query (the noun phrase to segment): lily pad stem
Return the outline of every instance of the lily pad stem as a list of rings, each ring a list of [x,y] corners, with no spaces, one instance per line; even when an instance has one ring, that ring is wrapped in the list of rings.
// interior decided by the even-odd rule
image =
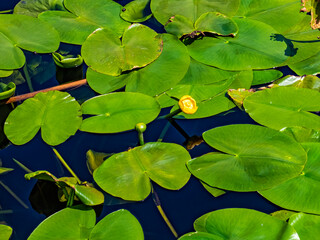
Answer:
[[[5,184],[1,181],[0,180],[0,184],[11,196],[12,194],[12,198],[13,196],[23,207],[27,209],[29,208],[16,194]]]
[[[174,119],[168,119],[168,120],[171,124],[181,135],[185,137],[186,140],[190,139],[190,136],[184,131],[185,130],[181,128],[181,126],[176,123]]]
[[[82,183],[78,177],[69,166],[62,157],[59,153],[55,148],[52,148],[54,152],[60,161],[64,166],[77,181],[78,184],[81,184]]]
[[[162,141],[166,134],[171,124],[169,123],[171,122],[167,122],[162,131],[160,134],[159,138],[158,138],[157,142],[162,142]]]
[[[155,204],[162,217],[171,231],[172,233],[175,237],[176,238],[178,238],[178,235],[170,221],[166,215],[163,209],[162,209],[160,200],[157,193],[155,191],[152,185],[152,197]]]
[[[17,160],[13,158],[13,161],[21,168],[28,173],[32,173],[34,171],[32,171],[20,162]]]
[[[27,64],[25,64],[23,68],[23,71],[26,78],[28,87],[30,92],[33,92],[34,91],[31,80],[27,67]]]
[[[9,9],[11,10],[6,10],[0,11],[0,14],[9,13],[13,12],[13,9]]]
[[[144,140],[143,133],[138,133],[139,141],[140,145],[143,146],[145,144]]]
[[[170,113],[164,116],[161,116],[156,119],[170,119],[176,115],[182,112],[183,111],[179,108],[180,109],[177,109]]]

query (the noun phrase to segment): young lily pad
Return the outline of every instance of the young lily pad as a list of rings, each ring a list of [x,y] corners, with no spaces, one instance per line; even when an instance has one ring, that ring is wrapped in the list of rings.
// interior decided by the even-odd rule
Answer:
[[[39,18],[48,22],[58,30],[62,42],[74,44],[82,44],[89,35],[95,30],[99,28],[103,28],[108,29],[114,33],[118,37],[122,36],[123,32],[130,24],[120,18],[120,13],[123,7],[119,4],[111,0],[97,0],[93,2],[89,2],[85,0],[64,0],[64,5],[68,11],[47,11],[39,15]]]
[[[320,91],[320,79],[316,76],[312,75],[302,76],[298,76],[288,75],[278,80],[273,83],[276,84],[279,86],[289,86],[301,88],[307,88],[316,90]]]
[[[101,152],[96,152],[90,149],[91,150],[88,150],[86,154],[87,162],[87,166],[90,173],[91,174],[93,174],[93,171],[101,165],[108,156],[109,158],[112,154],[105,153]]]
[[[12,168],[8,168],[0,167],[0,174],[3,174],[9,172],[14,170]]]
[[[313,90],[301,88],[287,87],[278,87],[256,92],[244,100],[244,107],[246,112],[257,122],[268,127],[280,130],[285,127],[299,126],[313,129],[320,130],[320,117],[315,114],[311,113],[312,112],[320,111],[320,92]]]
[[[194,23],[201,15],[207,12],[219,12],[228,16],[232,16],[237,10],[239,6],[239,0],[223,0],[225,1],[217,0],[203,0],[199,1],[189,0],[151,0],[151,9],[156,19],[163,25],[165,25],[169,19],[173,16],[177,15],[181,15],[189,19]]]
[[[13,70],[0,70],[0,78],[2,78],[9,77],[13,72]]]
[[[9,240],[11,235],[12,235],[13,230],[12,229],[12,228],[6,225],[0,224],[0,239],[5,240]]]
[[[76,57],[70,56],[64,56],[57,52],[55,52],[51,54],[56,65],[62,68],[74,68],[79,66],[83,63],[83,59],[80,54]]]
[[[253,94],[254,92],[250,90],[247,90],[243,88],[238,88],[240,89],[230,89],[228,90],[228,94],[235,104],[241,109],[242,109],[243,102],[245,98]]]
[[[16,85],[12,82],[10,82],[7,84],[1,83],[0,81],[0,100],[8,99],[9,98],[14,95],[16,89]]]
[[[320,52],[313,56],[311,56],[311,57],[299,62],[291,64],[289,64],[289,66],[294,72],[300,76],[307,75],[315,75],[320,73]]]
[[[152,15],[151,11],[148,9],[149,7],[150,0],[134,0],[125,5],[120,14],[121,17],[125,20],[129,22],[143,22],[149,19]]]
[[[83,114],[94,115],[94,116],[84,119],[80,129],[82,131],[97,133],[116,133],[134,129],[136,124],[141,122],[148,123],[154,120],[160,112],[160,107],[156,100],[149,96],[139,93],[130,93],[118,92],[116,93],[112,93],[95,97],[88,100],[82,104],[82,110]]]
[[[188,233],[178,239],[181,240],[218,240],[237,239],[254,240],[259,239],[272,240],[276,239],[287,240],[299,240],[299,237],[296,231],[290,225],[283,221],[263,213],[249,209],[232,208],[228,209],[224,209],[211,212],[204,215],[197,219],[194,223],[195,233]]]
[[[194,25],[192,21],[186,17],[181,15],[174,15],[176,16],[172,16],[166,24],[165,26],[165,30],[169,33],[174,35],[180,38],[185,35],[187,35],[192,33],[197,30],[195,30]]]
[[[20,105],[10,113],[5,123],[4,131],[10,141],[17,145],[21,145],[30,141],[37,133],[41,128],[41,134],[44,141],[50,145],[56,145],[60,144],[76,133],[82,121],[80,109],[80,106],[73,97],[68,94],[69,93],[54,91],[43,93],[39,93],[33,98],[27,99],[24,103]]]
[[[268,69],[266,70],[259,70],[253,71],[253,79],[252,84],[253,86],[263,84],[269,83],[282,77],[283,75],[283,73],[281,71],[273,69]]]
[[[300,240],[304,240],[317,239],[320,234],[320,216],[302,213],[297,213],[293,215],[290,218],[288,223],[296,230],[300,238]]]
[[[192,44],[188,45],[188,49],[191,57],[198,61],[208,65],[217,67],[222,69],[231,70],[262,69],[275,67],[280,65],[289,57],[285,55],[285,50],[287,47],[286,43],[279,41],[274,41],[272,36],[277,33],[271,26],[258,21],[245,18],[232,18],[239,27],[239,32],[235,38],[219,37],[215,38],[209,37],[204,37],[203,39],[194,41]]]
[[[320,166],[319,162],[320,152],[320,143],[302,143],[302,145],[305,149],[307,153],[307,161],[302,173],[301,174],[278,185],[270,189],[263,191],[259,191],[260,194],[267,199],[275,204],[287,209],[298,211],[308,212],[309,213],[320,214],[320,204],[318,200],[320,196],[319,178],[320,174]]]
[[[34,17],[37,17],[39,14],[48,10],[58,10],[62,11],[66,10],[63,4],[63,0],[22,0],[16,4],[14,8],[14,14],[27,15]]]
[[[158,34],[154,31],[146,26],[139,24],[134,24],[125,30],[121,40],[115,35],[112,32],[105,29],[100,29],[91,34],[84,43],[81,50],[84,60],[92,69],[105,74],[115,76],[119,76],[123,70],[125,71],[146,66],[158,58],[162,51],[162,47],[163,43],[161,38],[157,37]]]
[[[218,188],[212,187],[205,183],[201,181],[200,182],[203,186],[212,196],[217,197],[218,197],[226,193],[226,192]]]
[[[48,53],[53,52],[58,49],[60,41],[58,34],[50,25],[38,19],[29,16],[8,14],[0,14],[0,54],[7,57],[0,59],[0,69],[5,70],[9,70],[21,68],[25,62],[25,57],[21,49],[39,53]],[[30,34],[31,31],[34,34]]]
[[[288,136],[275,130],[259,126],[246,124],[240,124],[215,128],[205,132],[203,135],[204,140],[211,146],[218,150],[227,153],[225,154],[215,152],[206,154],[191,160],[187,164],[188,168],[192,174],[209,185],[223,189],[235,191],[253,191],[267,189],[296,176],[300,174],[306,161],[306,154],[304,150],[295,140]]]
[[[171,190],[177,190],[183,187],[188,181],[190,177],[190,174],[184,163],[191,158],[190,157],[189,152],[179,145],[171,143],[163,143],[157,142],[155,143],[148,143],[142,146],[131,149],[128,151],[112,155],[98,168],[94,172],[93,176],[95,181],[103,190],[112,195],[126,200],[141,201],[145,199],[151,192],[151,180],[155,182],[162,187]]]

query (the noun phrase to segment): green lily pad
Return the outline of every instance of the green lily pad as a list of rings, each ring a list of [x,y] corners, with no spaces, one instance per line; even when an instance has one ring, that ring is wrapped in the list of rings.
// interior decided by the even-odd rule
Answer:
[[[205,37],[200,40],[196,40],[191,44],[187,46],[191,57],[198,61],[208,65],[217,67],[222,69],[238,71],[238,70],[259,69],[271,68],[280,65],[289,57],[285,55],[285,50],[287,47],[286,43],[279,41],[275,41],[273,37],[277,32],[269,25],[258,21],[245,18],[232,18],[239,27],[239,32],[236,37],[232,38],[220,37],[215,38],[209,37]]]
[[[320,216],[313,215],[302,213],[299,213],[292,215],[289,220],[289,225],[291,225],[297,232],[301,240],[317,239],[320,234]]]
[[[235,104],[241,109],[242,109],[243,102],[245,98],[253,94],[254,92],[250,90],[247,90],[243,88],[238,88],[240,89],[230,89],[228,90],[228,94]]]
[[[299,126],[319,130],[320,128],[320,117],[315,114],[311,113],[312,112],[320,111],[320,92],[313,90],[301,88],[287,87],[277,87],[256,92],[244,100],[244,106],[245,110],[250,116],[254,120],[260,124],[279,130],[285,127]]]
[[[171,190],[177,190],[183,187],[188,181],[190,177],[190,174],[184,163],[191,158],[188,151],[179,145],[171,143],[163,143],[157,142],[155,143],[148,143],[142,146],[131,149],[129,151],[116,154],[113,155],[109,158],[98,168],[94,172],[93,176],[95,181],[103,190],[112,195],[126,200],[139,201],[144,200],[151,192],[151,180],[155,182],[162,187]]]
[[[0,100],[8,99],[9,98],[15,94],[16,86],[13,82],[8,82],[10,83],[6,84],[0,82]]]
[[[276,84],[279,86],[289,86],[300,88],[307,88],[316,90],[320,91],[320,79],[316,76],[310,75],[304,76],[300,76],[288,75],[274,82],[274,84]]]
[[[200,182],[203,186],[212,196],[217,197],[218,197],[226,193],[226,192],[218,188],[212,187],[205,183],[201,181]]]
[[[304,150],[295,140],[288,136],[275,130],[255,125],[243,124],[231,125],[212,129],[203,133],[204,140],[211,146],[220,151],[227,153],[225,154],[215,152],[206,154],[191,160],[187,164],[188,168],[193,175],[211,186],[234,191],[253,191],[267,189],[296,176],[300,174],[306,161],[306,154]]]
[[[0,54],[7,57],[0,59],[0,69],[5,70],[9,70],[21,68],[25,62],[25,57],[21,49],[39,53],[48,53],[53,52],[58,49],[60,41],[58,34],[50,25],[38,19],[29,16],[8,14],[0,14]],[[30,34],[31,31],[34,34]]]
[[[270,189],[263,191],[258,192],[264,197],[275,204],[280,206],[284,208],[296,211],[300,211],[317,214],[320,214],[320,204],[318,200],[320,196],[319,197],[320,184],[319,186],[320,172],[319,173],[320,166],[319,162],[320,152],[320,143],[302,143],[302,145],[305,149],[307,153],[307,161],[302,173],[301,174],[278,185]]]
[[[197,219],[194,223],[195,233],[188,233],[178,239],[181,240],[218,240],[237,239],[254,240],[259,239],[272,240],[276,239],[283,240],[299,240],[299,237],[296,231],[290,225],[283,221],[268,215],[251,209],[229,208],[231,209],[224,209],[211,212],[204,215]]]
[[[0,224],[0,239],[5,240],[9,240],[11,235],[12,235],[12,230],[13,232],[12,228],[6,225]]]
[[[17,145],[21,145],[30,141],[37,133],[41,128],[41,136],[46,143],[50,145],[57,145],[62,143],[67,140],[70,136],[74,135],[78,129],[82,121],[80,109],[80,105],[76,101],[76,100],[67,93],[54,91],[43,93],[38,93],[36,96],[25,101],[10,113],[5,123],[4,131],[10,141]]]
[[[294,138],[296,141],[301,143],[306,142],[320,142],[320,131],[317,131],[313,129],[309,129],[301,127],[288,127],[281,129],[281,133],[282,132]]]
[[[320,73],[320,53],[319,51],[316,55],[312,56],[311,57],[299,62],[291,64],[289,64],[289,66],[294,72],[300,76],[307,75],[315,75]]]
[[[83,63],[83,59],[80,54],[76,57],[70,56],[64,56],[57,52],[55,52],[51,54],[56,65],[62,68],[74,68],[79,66]]]
[[[90,150],[87,151],[86,155],[87,161],[86,161],[88,169],[91,175],[92,173],[93,175],[93,171],[101,165],[107,157],[109,157],[113,154],[104,153],[100,152],[96,152],[90,149]]]
[[[59,33],[62,42],[81,45],[90,34],[97,29],[102,28],[108,29],[114,33],[118,37],[122,36],[123,32],[130,24],[120,18],[120,13],[123,7],[119,4],[110,0],[97,0],[93,2],[89,2],[85,0],[64,0],[64,6],[69,11],[47,11],[39,15],[39,18],[48,22],[53,26],[54,26]]]
[[[279,32],[284,33],[293,27],[299,25],[302,20],[305,16],[305,14],[300,13],[301,5],[301,0],[271,0],[273,1],[265,0],[241,0],[238,12],[234,15],[248,18],[260,21],[270,25]]]
[[[89,240],[113,239],[122,240],[143,240],[144,238],[143,230],[139,222],[128,210],[121,209],[112,213],[111,213],[105,217],[99,222],[97,224],[94,228],[90,234]]]
[[[160,112],[160,106],[154,98],[140,93],[130,93],[119,92],[115,93],[112,93],[95,97],[88,100],[82,104],[82,110],[83,114],[94,115],[94,116],[84,119],[80,128],[81,131],[97,133],[116,133],[134,129],[136,124],[142,122],[146,124],[154,120]]]
[[[3,174],[14,170],[15,169],[9,168],[0,167],[0,174]]]
[[[2,78],[9,77],[12,73],[13,75],[13,70],[0,70],[0,78]]]
[[[121,40],[110,31],[103,29],[97,30],[88,37],[81,48],[82,55],[85,61],[92,69],[102,73],[114,76],[119,76],[123,70],[125,71],[146,66],[158,58],[162,51],[162,47],[163,43],[161,38],[157,37],[158,34],[154,31],[146,26],[139,24],[134,24],[125,30]]]
[[[165,27],[166,32],[167,32],[176,36],[179,38],[183,37],[182,36],[190,34],[196,31],[194,27],[194,25],[192,21],[186,17],[181,15],[177,15],[170,17],[170,18],[166,24]],[[198,34],[197,32],[196,36]]]
[[[78,206],[64,209],[52,215],[39,224],[38,226],[31,234],[28,238],[28,240],[32,240],[49,239],[55,240],[62,239],[89,239],[90,233],[94,227],[96,222],[96,216],[94,210],[88,207],[81,205]]]
[[[297,212],[285,210],[281,210],[274,212],[270,214],[272,216],[284,221],[286,221],[293,215],[297,213]]]
[[[151,18],[152,14],[149,9],[149,11],[148,11],[150,0],[134,0],[125,5],[120,14],[121,17],[125,20],[129,22],[143,22]]]
[[[253,71],[253,79],[252,84],[253,86],[263,84],[269,83],[282,77],[283,75],[283,73],[281,71],[272,69],[268,69],[266,70],[259,70]]]
[[[63,0],[22,0],[16,4],[14,8],[14,14],[28,15],[33,17],[37,17],[39,14],[48,10],[58,10],[62,11],[66,10],[63,4]]]
[[[189,19],[194,23],[202,14],[209,12],[219,12],[228,16],[232,16],[237,10],[239,6],[239,0],[227,0],[223,1],[219,0],[202,0],[198,1],[190,0],[151,0],[151,8],[152,12],[157,20],[163,25],[165,25],[169,19],[173,16],[177,15],[181,15]]]

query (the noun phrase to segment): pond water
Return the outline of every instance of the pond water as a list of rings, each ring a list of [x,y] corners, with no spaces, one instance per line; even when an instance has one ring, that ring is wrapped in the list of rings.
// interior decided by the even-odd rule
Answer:
[[[7,191],[4,186],[0,186],[0,223],[6,223],[14,229],[12,240],[24,240],[39,223],[45,219],[44,215],[36,212],[32,207],[29,201],[29,196],[36,182],[23,179],[26,172],[13,162],[13,158],[21,162],[33,171],[40,170],[47,170],[59,177],[69,175],[54,155],[50,147],[44,143],[38,134],[32,141],[22,146],[11,145],[0,151],[0,158],[3,166],[16,169],[12,172],[1,176],[1,185],[5,184],[23,202],[20,202]],[[163,208],[179,235],[193,231],[193,223],[195,219],[208,212],[224,208],[248,208],[270,213],[280,209],[262,197],[257,192],[247,193],[226,192],[226,194],[216,198],[209,194],[195,178],[191,177],[187,185],[178,191],[165,190],[154,183],[155,190],[158,194]],[[136,131],[131,131],[123,133],[103,135],[80,132],[56,148],[74,171],[82,180],[93,181],[92,177],[86,168],[86,152],[90,149],[100,152],[114,153],[124,151],[131,147],[137,146],[138,140]],[[129,210],[140,222],[144,231],[146,240],[168,240],[175,239],[158,212],[150,195],[144,202],[126,202],[107,196],[100,219],[107,214],[121,208]],[[200,136],[206,130],[223,125],[245,123],[255,123],[245,112],[235,109],[226,114],[222,114],[212,117],[199,120],[176,121],[190,136],[196,135]],[[156,141],[166,124],[166,120],[157,120],[148,125],[145,135],[145,142]],[[171,125],[163,141],[173,143],[183,144],[186,139]],[[70,94],[77,99],[83,100],[91,97],[95,94],[87,85],[79,88],[70,90]],[[43,82],[33,79],[33,89],[38,90],[59,84],[54,76]],[[197,157],[212,150],[204,142],[190,151],[191,157]],[[18,1],[7,0],[0,3],[0,11],[12,8]],[[22,94],[28,91],[27,83],[23,83],[17,87],[17,95]],[[44,56],[43,61],[52,61],[50,56]],[[284,75],[289,73],[287,69],[283,67]],[[54,65],[50,65],[51,71],[55,71]],[[122,4],[130,1],[118,1]],[[162,113],[169,112],[166,108]],[[32,60],[31,56],[28,61]]]

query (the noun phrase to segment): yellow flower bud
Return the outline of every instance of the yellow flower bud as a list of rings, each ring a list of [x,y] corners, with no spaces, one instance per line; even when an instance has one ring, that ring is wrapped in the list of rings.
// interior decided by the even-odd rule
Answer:
[[[191,96],[187,95],[184,95],[179,101],[179,106],[182,111],[187,114],[193,114],[197,111],[198,107],[197,108],[196,102]]]

